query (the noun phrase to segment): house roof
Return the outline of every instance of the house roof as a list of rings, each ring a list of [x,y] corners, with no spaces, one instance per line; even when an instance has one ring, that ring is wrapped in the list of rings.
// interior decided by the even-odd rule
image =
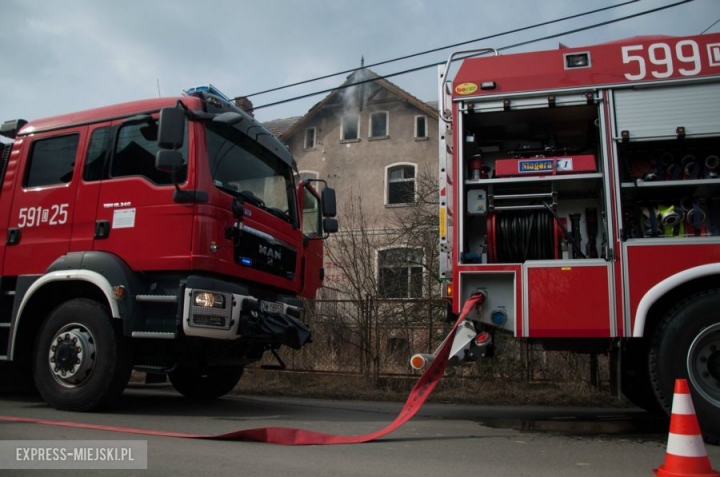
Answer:
[[[364,68],[356,71],[349,75],[344,83],[330,93],[323,99],[310,108],[304,116],[291,118],[280,120],[274,120],[264,124],[269,130],[275,134],[282,140],[286,140],[298,131],[302,129],[304,124],[329,103],[339,94],[347,88],[355,84],[373,83],[385,89],[399,98],[400,100],[405,101],[431,117],[438,118],[438,113],[437,108],[432,107],[432,103],[427,103],[420,100],[406,91],[368,69]]]
[[[295,116],[287,118],[276,119],[264,122],[263,126],[271,132],[274,136],[280,137],[295,123],[303,117],[301,116]]]

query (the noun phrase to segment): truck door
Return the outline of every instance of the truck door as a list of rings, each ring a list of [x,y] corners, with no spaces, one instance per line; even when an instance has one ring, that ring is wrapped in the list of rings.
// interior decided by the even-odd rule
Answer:
[[[82,205],[75,200],[80,174],[79,164],[84,154],[87,126],[20,137],[15,143],[20,149],[19,160],[9,159],[6,177],[17,177],[16,187],[10,204],[3,196],[3,205],[9,206],[3,276],[14,276],[32,274],[42,274],[53,261],[68,252],[73,226],[73,219],[76,209]]]
[[[155,169],[155,155],[157,151],[157,119],[149,116],[136,116],[113,124],[114,138],[106,169],[99,187],[93,249],[111,252],[120,257],[136,270],[163,270],[189,268],[191,255],[193,204],[179,204],[172,199],[175,189],[171,175]],[[180,184],[186,181],[186,170],[176,176]],[[182,153],[187,158],[187,141]]]

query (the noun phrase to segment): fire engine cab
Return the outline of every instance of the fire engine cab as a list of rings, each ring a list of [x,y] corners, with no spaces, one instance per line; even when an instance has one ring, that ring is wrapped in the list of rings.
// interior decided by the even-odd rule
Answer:
[[[0,378],[21,380],[31,376],[42,397],[56,408],[79,411],[96,409],[112,402],[127,385],[132,369],[165,374],[183,396],[211,399],[229,392],[240,380],[244,367],[283,346],[299,349],[309,341],[310,331],[303,321],[303,298],[311,299],[322,282],[322,239],[336,230],[334,190],[325,187],[320,194],[309,182],[299,182],[289,150],[265,128],[210,85],[189,89],[183,96],[139,101],[28,122],[22,120],[6,121],[0,127],[5,140],[0,147],[0,233],[6,240],[0,246]]]
[[[609,354],[620,388],[631,401],[647,409],[670,411],[675,378],[688,378],[703,432],[708,439],[720,439],[720,33],[690,37],[638,37],[586,47],[502,55],[491,49],[454,53],[440,72],[440,213],[441,275],[447,282],[453,312],[459,312],[470,295],[483,294],[483,304],[455,340],[465,340],[453,348],[456,359],[467,359],[489,342],[484,332],[502,330],[550,349]]]

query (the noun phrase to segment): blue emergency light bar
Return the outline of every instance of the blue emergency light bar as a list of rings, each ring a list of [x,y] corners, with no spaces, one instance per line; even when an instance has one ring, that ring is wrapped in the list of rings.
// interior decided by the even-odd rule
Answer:
[[[189,95],[193,93],[200,92],[206,92],[212,94],[221,98],[227,102],[231,103],[233,101],[211,84],[206,85],[196,86],[183,91],[184,95]]]

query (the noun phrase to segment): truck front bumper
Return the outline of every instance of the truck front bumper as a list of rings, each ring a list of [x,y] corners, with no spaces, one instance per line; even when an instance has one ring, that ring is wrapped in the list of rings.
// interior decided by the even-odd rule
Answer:
[[[301,348],[310,338],[310,330],[302,321],[303,310],[300,300],[293,296],[273,295],[266,299],[261,299],[250,293],[249,289],[241,285],[206,277],[194,276],[188,279],[183,298],[182,329],[186,336],[225,340],[245,339],[261,343],[285,345],[295,349]]]

